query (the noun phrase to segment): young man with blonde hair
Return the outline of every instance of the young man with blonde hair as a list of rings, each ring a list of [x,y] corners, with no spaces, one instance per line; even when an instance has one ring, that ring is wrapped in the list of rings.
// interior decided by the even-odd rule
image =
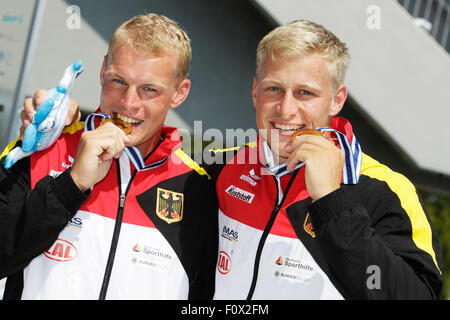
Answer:
[[[405,177],[390,170],[362,152],[349,122],[337,116],[348,95],[343,81],[349,58],[346,47],[335,35],[316,23],[300,20],[278,27],[261,40],[257,53],[257,72],[253,86],[253,102],[256,109],[256,119],[260,134],[257,142],[232,151],[234,158],[224,153],[224,159],[231,159],[228,165],[206,168],[216,181],[216,189],[219,201],[219,257],[217,266],[215,299],[435,299],[440,297],[442,285],[442,261],[439,242],[425,209],[421,204],[414,187]],[[318,135],[306,134],[300,135],[291,140],[291,136],[296,130],[317,129],[322,133]],[[260,155],[258,163],[236,163],[235,159],[252,159],[254,153]]]
[[[156,14],[135,16],[120,26],[114,34],[100,74],[102,88],[99,112],[89,115],[86,122],[69,125],[52,147],[21,160],[9,170],[5,170],[1,159],[0,175],[0,277],[8,276],[4,299],[210,299],[214,291],[214,269],[217,253],[217,229],[210,227],[217,225],[215,192],[207,174],[180,149],[181,143],[177,129],[163,125],[169,108],[177,108],[188,96],[191,81],[187,79],[191,53],[190,40],[184,31],[172,20]],[[128,135],[110,122],[100,126],[104,117],[120,119],[133,128]],[[7,147],[7,151],[21,144],[17,139]]]

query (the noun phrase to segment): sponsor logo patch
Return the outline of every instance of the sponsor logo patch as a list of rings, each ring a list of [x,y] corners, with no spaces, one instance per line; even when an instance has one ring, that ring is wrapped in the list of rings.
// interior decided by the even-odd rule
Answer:
[[[235,243],[239,242],[238,241],[238,233],[237,231],[230,228],[224,225],[222,229],[222,231],[221,236]]]
[[[134,247],[131,249],[136,252],[141,252],[141,248],[139,244],[137,242]]]
[[[251,178],[249,176],[245,175],[242,175],[241,174],[240,179],[249,183],[250,185],[255,186],[256,186],[257,183]]]
[[[75,229],[81,230],[81,229],[83,225],[83,221],[81,217],[74,216],[71,220],[70,219],[66,227],[67,227]]]
[[[74,158],[69,155],[68,156],[69,164],[68,164],[64,162],[62,162],[62,167],[64,167],[66,169],[70,168],[71,167],[72,167],[74,160]]]
[[[299,260],[292,259],[287,257],[286,256],[284,260],[281,256],[274,262],[278,265],[293,269],[294,269],[311,272],[314,271],[314,267],[308,263],[303,262]]]
[[[75,244],[79,241],[79,236],[86,224],[88,222],[91,215],[89,212],[83,211],[78,211],[76,215],[67,223],[66,227],[62,232],[60,235],[60,238]]]
[[[310,282],[311,277],[317,274],[315,270],[313,265],[307,261],[303,261],[294,259],[287,257],[280,257],[275,260],[276,268],[274,274],[275,277],[283,278],[287,280],[299,282],[306,283]]]
[[[55,261],[64,262],[70,261],[76,258],[78,254],[78,252],[76,248],[71,242],[61,239],[57,239],[54,243],[49,249],[44,252],[44,255],[48,258]]]
[[[224,251],[220,251],[219,254],[218,263],[217,268],[218,266],[218,271],[222,274],[228,274],[231,269],[231,259],[228,254]]]
[[[278,265],[283,265],[283,260],[281,256],[274,262]]]
[[[68,156],[69,164],[63,161],[61,164],[62,167],[66,169],[72,167],[74,160],[74,158],[69,155]],[[52,169],[51,170],[48,174],[54,178],[58,177],[62,172],[63,171],[56,171]]]
[[[252,169],[249,171],[249,175],[244,175],[244,174],[240,176],[240,179],[249,183],[250,185],[255,186],[256,186],[257,182],[257,180],[261,180],[261,178],[255,174],[254,169]]]
[[[159,218],[165,221],[170,224],[171,223],[178,222],[182,220],[183,214],[184,194],[160,188],[157,188],[157,196],[156,213]]]
[[[234,197],[247,203],[252,203],[253,199],[255,196],[255,195],[251,193],[236,187],[234,185],[230,185],[225,191],[225,192]]]
[[[159,269],[169,271],[169,267],[172,262],[172,257],[169,253],[165,252],[158,248],[149,246],[140,243],[136,243],[131,249],[132,254],[131,257],[131,262],[135,264]]]

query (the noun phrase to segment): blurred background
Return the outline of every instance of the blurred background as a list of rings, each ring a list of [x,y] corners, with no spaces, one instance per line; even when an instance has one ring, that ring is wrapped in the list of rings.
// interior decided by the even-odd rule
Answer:
[[[72,98],[78,101],[84,116],[98,107],[100,90],[99,73],[112,33],[124,21],[137,14],[153,12],[165,15],[175,20],[186,30],[192,41],[193,54],[190,72],[192,87],[189,97],[181,107],[169,112],[166,124],[176,126],[200,141],[203,136],[194,135],[194,121],[201,121],[202,130],[215,127],[223,132],[228,128],[255,128],[255,113],[251,99],[252,82],[255,70],[256,48],[260,39],[276,26],[298,19],[309,19],[327,27],[349,46],[351,60],[346,79],[349,97],[341,114],[351,121],[364,152],[411,179],[425,202],[441,241],[446,272],[450,271],[450,96],[450,0],[205,0],[95,0],[16,0],[0,2],[0,145],[1,149],[18,136],[18,116],[23,100],[39,88],[54,88],[65,67],[78,59],[83,59],[86,70],[75,83]],[[447,276],[443,298],[450,298],[450,282]]]

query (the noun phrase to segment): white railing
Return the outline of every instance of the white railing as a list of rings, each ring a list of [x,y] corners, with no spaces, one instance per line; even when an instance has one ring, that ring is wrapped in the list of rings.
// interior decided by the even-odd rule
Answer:
[[[415,24],[424,29],[450,54],[450,32],[449,34],[450,26],[450,0],[397,0],[415,19]]]

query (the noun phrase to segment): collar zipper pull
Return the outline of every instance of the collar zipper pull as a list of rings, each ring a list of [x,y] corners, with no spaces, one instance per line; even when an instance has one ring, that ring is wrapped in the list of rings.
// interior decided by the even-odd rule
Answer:
[[[124,208],[125,202],[125,198],[127,197],[123,194],[121,195],[120,196],[119,208]]]

